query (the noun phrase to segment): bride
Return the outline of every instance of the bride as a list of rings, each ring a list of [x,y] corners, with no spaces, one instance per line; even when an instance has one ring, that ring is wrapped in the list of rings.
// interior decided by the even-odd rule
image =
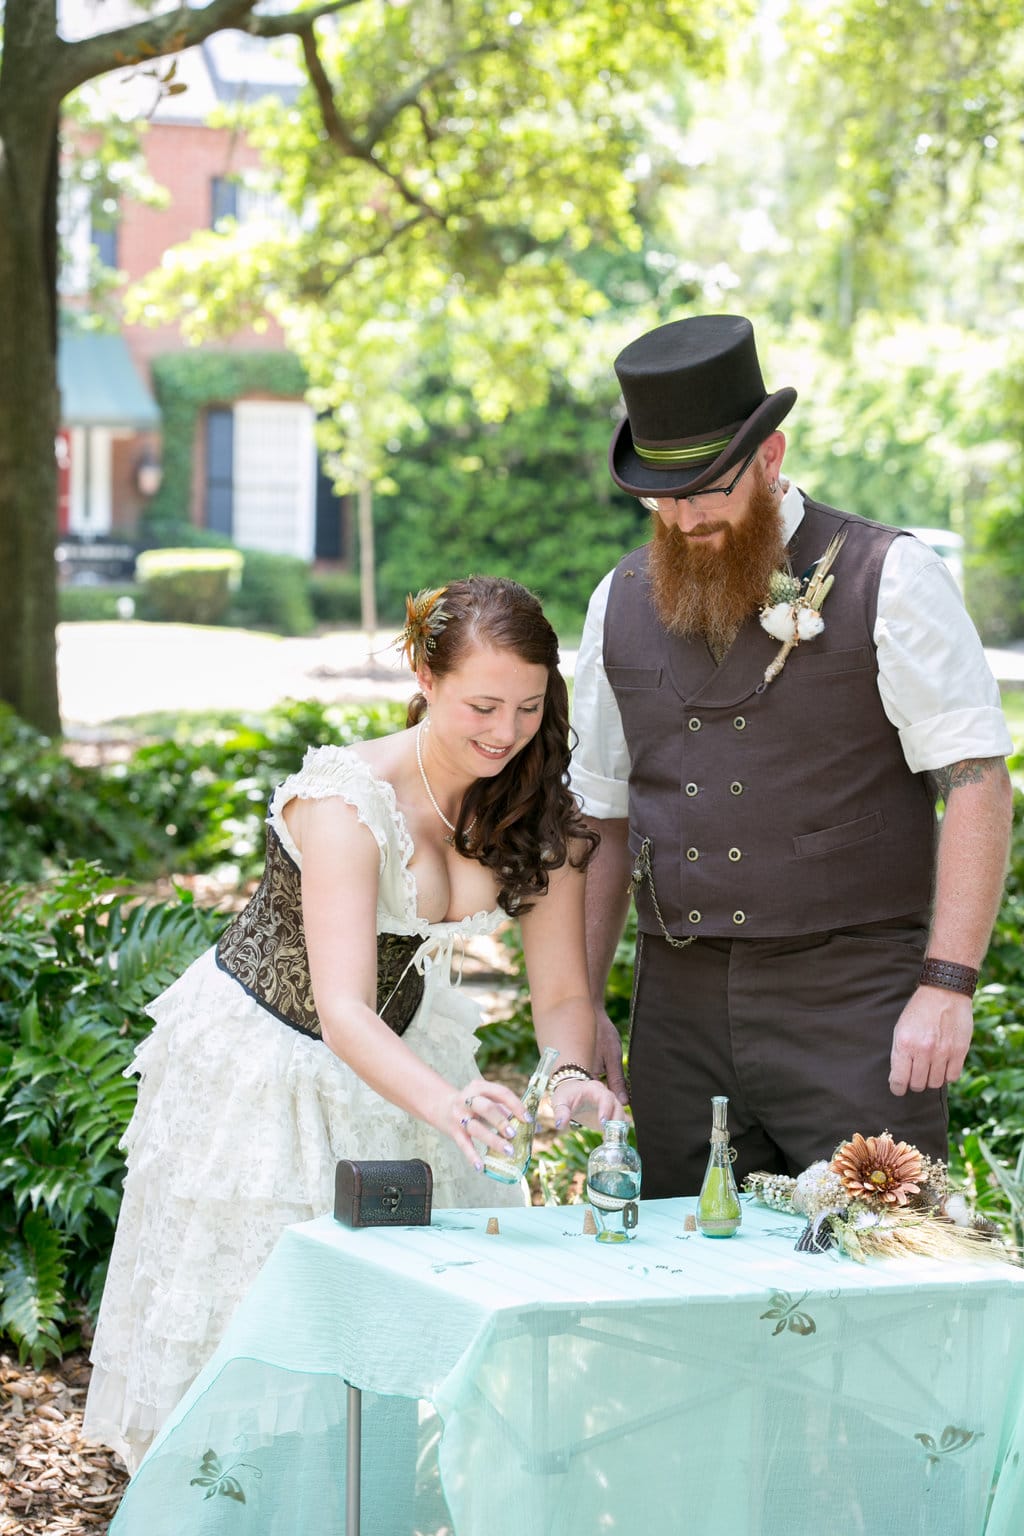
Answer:
[[[401,643],[418,682],[404,731],[349,748],[311,747],[300,770],[274,791],[267,820],[267,862],[260,888],[218,942],[148,1008],[156,1023],[129,1070],[139,1075],[138,1105],[123,1141],[129,1169],[94,1341],[84,1432],[114,1448],[133,1471],[159,1428],[204,1364],[283,1228],[332,1209],[335,1165],[340,1158],[423,1158],[433,1168],[435,1206],[492,1206],[525,1200],[522,1188],[486,1179],[482,1156],[505,1150],[524,1107],[510,1089],[475,1073],[477,1010],[458,990],[463,944],[515,917],[520,923],[538,1047],[555,1046],[560,1054],[550,1083],[557,1130],[571,1119],[595,1125],[621,1111],[615,1096],[590,1076],[595,1040],[583,944],[583,874],[594,845],[567,787],[569,714],[554,632],[535,597],[514,581],[476,576],[409,600]]]

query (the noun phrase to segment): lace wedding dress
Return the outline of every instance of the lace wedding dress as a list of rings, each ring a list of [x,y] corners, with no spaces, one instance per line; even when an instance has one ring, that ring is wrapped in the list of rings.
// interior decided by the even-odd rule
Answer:
[[[449,1140],[376,1094],[322,1042],[280,1021],[220,967],[211,948],[148,1008],[156,1024],[128,1069],[140,1077],[137,1106],[122,1143],[128,1162],[123,1201],[92,1351],[93,1370],[84,1422],[84,1434],[115,1448],[133,1471],[159,1428],[215,1348],[231,1315],[285,1227],[333,1209],[335,1165],[342,1157],[378,1159],[422,1158],[432,1166],[435,1207],[524,1204],[523,1188],[498,1184],[475,1172]],[[373,834],[379,847],[378,933],[423,936],[413,962],[424,975],[423,997],[402,1039],[454,1086],[473,1077],[479,1009],[452,982],[464,939],[494,931],[505,918],[500,910],[482,912],[457,922],[426,923],[417,915],[412,842],[390,786],[350,749],[310,748],[301,770],[276,789],[267,822],[292,860],[302,866],[281,811],[292,797],[343,797]]]

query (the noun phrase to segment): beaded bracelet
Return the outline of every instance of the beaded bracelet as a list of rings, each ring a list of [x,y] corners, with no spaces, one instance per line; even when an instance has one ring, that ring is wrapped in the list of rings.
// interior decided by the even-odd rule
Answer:
[[[972,997],[978,984],[979,973],[977,969],[961,964],[927,956],[923,962],[919,978],[919,984],[939,987]]]
[[[556,1069],[552,1074],[549,1080],[549,1094],[561,1082],[567,1080],[575,1080],[588,1081],[592,1080],[591,1074],[580,1064],[572,1062],[568,1062]]]

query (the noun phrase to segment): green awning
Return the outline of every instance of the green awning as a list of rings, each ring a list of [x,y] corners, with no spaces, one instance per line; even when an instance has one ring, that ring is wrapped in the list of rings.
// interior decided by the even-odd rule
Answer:
[[[142,430],[157,427],[161,421],[158,406],[135,366],[122,334],[91,331],[61,330],[58,352],[58,376],[61,399],[61,423],[65,426],[131,428]]]

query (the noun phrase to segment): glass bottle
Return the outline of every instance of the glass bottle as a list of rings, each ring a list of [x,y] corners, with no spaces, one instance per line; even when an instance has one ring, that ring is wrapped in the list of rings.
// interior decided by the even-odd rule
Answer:
[[[596,1241],[607,1243],[623,1243],[636,1237],[638,1202],[641,1185],[641,1159],[627,1139],[628,1127],[625,1121],[610,1120],[605,1123],[603,1142],[590,1153],[587,1172],[587,1197],[593,1211],[597,1228]]]
[[[546,1047],[522,1097],[522,1103],[532,1119],[526,1122],[516,1120],[514,1136],[507,1139],[512,1156],[504,1152],[487,1151],[483,1158],[484,1172],[493,1179],[508,1184],[518,1183],[528,1169],[532,1154],[533,1140],[539,1106],[555,1061],[559,1053],[555,1047]]]
[[[696,1223],[701,1232],[707,1237],[732,1237],[741,1225],[742,1212],[732,1166],[737,1151],[730,1146],[727,1125],[728,1097],[715,1095],[712,1099],[712,1126],[709,1158],[697,1206]]]

